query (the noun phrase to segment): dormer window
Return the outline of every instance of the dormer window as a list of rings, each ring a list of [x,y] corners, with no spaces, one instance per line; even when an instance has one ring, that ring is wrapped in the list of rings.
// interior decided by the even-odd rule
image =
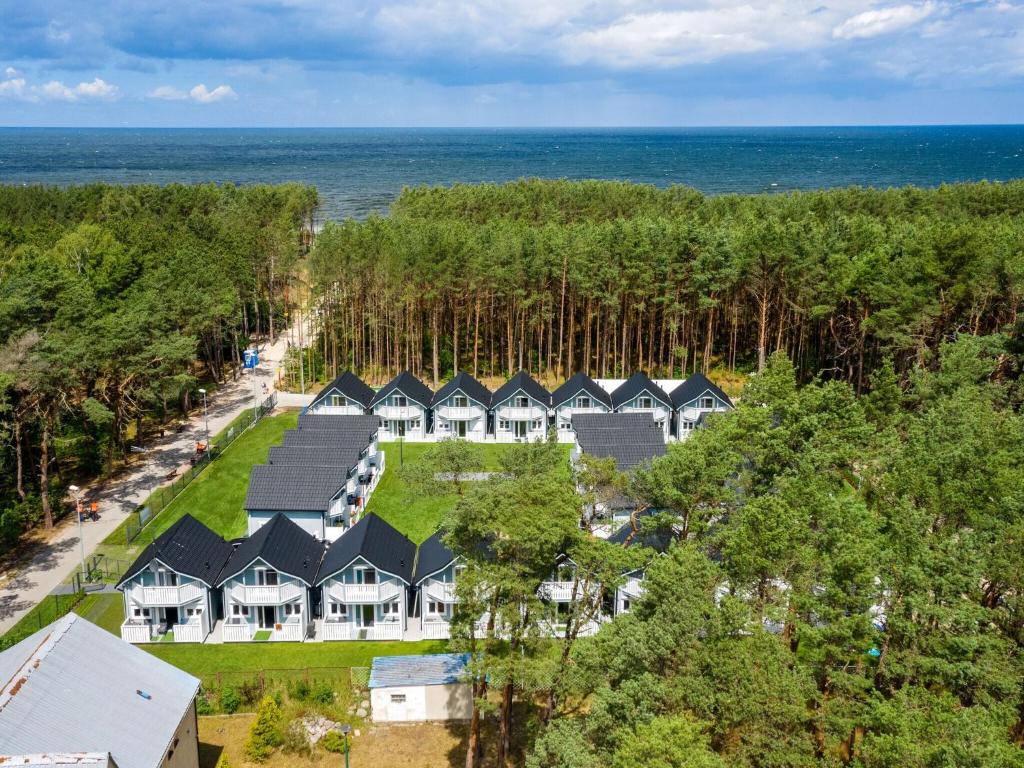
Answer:
[[[329,398],[329,405],[337,407],[343,407],[347,405],[347,401],[345,396],[337,394],[332,394]]]
[[[714,401],[712,397],[702,397],[700,401],[700,405],[701,409],[708,410],[713,409],[714,405]]]
[[[639,398],[638,402],[641,409],[653,409],[653,399],[648,396],[644,396]]]
[[[577,407],[581,409],[588,409],[592,407],[591,403],[592,403],[590,396],[581,396],[577,398]]]
[[[464,395],[454,395],[453,398],[453,407],[460,408],[464,408],[468,407],[468,398]]]

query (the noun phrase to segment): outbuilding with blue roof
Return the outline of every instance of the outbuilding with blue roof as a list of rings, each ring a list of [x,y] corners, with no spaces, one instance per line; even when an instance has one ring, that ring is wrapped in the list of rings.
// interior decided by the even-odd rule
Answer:
[[[375,722],[392,722],[466,720],[472,715],[472,693],[470,684],[466,680],[470,654],[432,654],[377,657],[373,659],[369,683],[372,717]]]

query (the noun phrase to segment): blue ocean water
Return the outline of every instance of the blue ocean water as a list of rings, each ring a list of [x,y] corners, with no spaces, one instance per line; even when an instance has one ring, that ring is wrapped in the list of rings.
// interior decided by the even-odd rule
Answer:
[[[943,126],[927,127],[616,129],[29,129],[0,129],[0,183],[70,184],[100,181],[117,183],[230,182],[239,184],[299,181],[318,186],[327,218],[360,217],[385,209],[405,185],[498,182],[524,177],[622,179],[659,185],[687,184],[709,194],[779,191],[855,185],[882,187],[1024,177],[1024,126]]]

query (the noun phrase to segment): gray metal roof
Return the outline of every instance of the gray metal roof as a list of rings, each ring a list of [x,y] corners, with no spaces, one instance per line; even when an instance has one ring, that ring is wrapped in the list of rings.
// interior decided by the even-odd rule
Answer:
[[[311,406],[320,403],[333,393],[341,394],[359,403],[364,407],[368,406],[374,395],[374,391],[357,376],[350,371],[345,371],[318,393]]]
[[[524,371],[520,371],[492,394],[492,405],[496,405],[500,402],[510,397],[520,390],[527,395],[547,407],[551,404],[551,393]]]
[[[71,613],[0,654],[0,752],[21,755],[56,753],[110,753],[119,768],[156,768],[162,761],[179,724],[195,698],[201,681]]]
[[[320,584],[349,565],[359,556],[381,570],[395,575],[407,583],[411,583],[417,548],[413,542],[377,515],[370,512],[328,546],[315,583]]]
[[[369,407],[374,406],[382,401],[393,392],[398,392],[413,401],[418,403],[425,408],[429,408],[433,394],[432,390],[408,371],[403,371],[377,391]]]
[[[471,399],[488,408],[492,405],[492,393],[475,378],[463,371],[456,374],[449,382],[444,385],[434,394],[431,405],[436,406],[457,392],[461,392]]]
[[[185,515],[147,546],[125,573],[116,586],[121,586],[149,565],[153,560],[157,560],[177,573],[194,577],[211,587],[215,585],[223,567],[233,553],[231,545],[189,514]]]
[[[732,408],[733,403],[726,393],[701,373],[697,372],[688,378],[671,393],[673,407],[677,409],[698,398],[706,392],[710,392]]]
[[[614,407],[618,408],[642,393],[646,393],[662,403],[671,410],[672,404],[672,398],[643,372],[636,372],[628,379],[611,393],[611,399]]]
[[[324,544],[282,513],[278,513],[250,536],[239,543],[222,572],[219,587],[259,559],[281,572],[299,579],[312,586],[324,552]]]
[[[553,392],[551,396],[551,403],[553,407],[557,408],[581,392],[585,392],[594,399],[610,408],[613,406],[610,394],[602,388],[591,377],[579,371]]]
[[[347,471],[334,467],[315,467],[291,464],[256,465],[252,469],[244,506],[245,510],[272,511],[300,511],[327,512],[333,499],[343,490],[347,482]]]
[[[467,653],[461,654],[443,654],[376,657],[373,659],[368,687],[372,689],[398,686],[441,685],[461,682],[471,656]]]
[[[655,424],[652,413],[640,412],[625,413],[593,414],[574,414],[571,421],[577,442],[584,453],[598,458],[611,457],[615,459],[617,469],[624,471],[666,453],[663,430]]]

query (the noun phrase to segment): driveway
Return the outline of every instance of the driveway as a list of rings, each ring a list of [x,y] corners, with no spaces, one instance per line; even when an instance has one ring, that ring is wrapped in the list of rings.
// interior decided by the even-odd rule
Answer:
[[[82,523],[84,551],[90,553],[136,509],[155,488],[167,482],[171,473],[180,471],[188,465],[197,443],[204,440],[206,432],[202,409],[179,430],[146,444],[144,453],[131,459],[128,467],[115,478],[85,489],[83,495],[86,506],[94,500],[98,503],[99,520]],[[0,589],[0,634],[4,633],[30,609],[55,589],[80,564],[82,547],[74,514],[59,523],[50,539],[18,573],[10,574]],[[260,348],[260,366],[256,370],[254,384],[252,372],[248,372],[237,381],[226,383],[208,402],[209,435],[214,435],[245,409],[254,406],[254,388],[260,401],[265,398],[263,385],[273,392],[277,369],[284,357],[288,343],[287,334],[282,334],[274,345]]]

